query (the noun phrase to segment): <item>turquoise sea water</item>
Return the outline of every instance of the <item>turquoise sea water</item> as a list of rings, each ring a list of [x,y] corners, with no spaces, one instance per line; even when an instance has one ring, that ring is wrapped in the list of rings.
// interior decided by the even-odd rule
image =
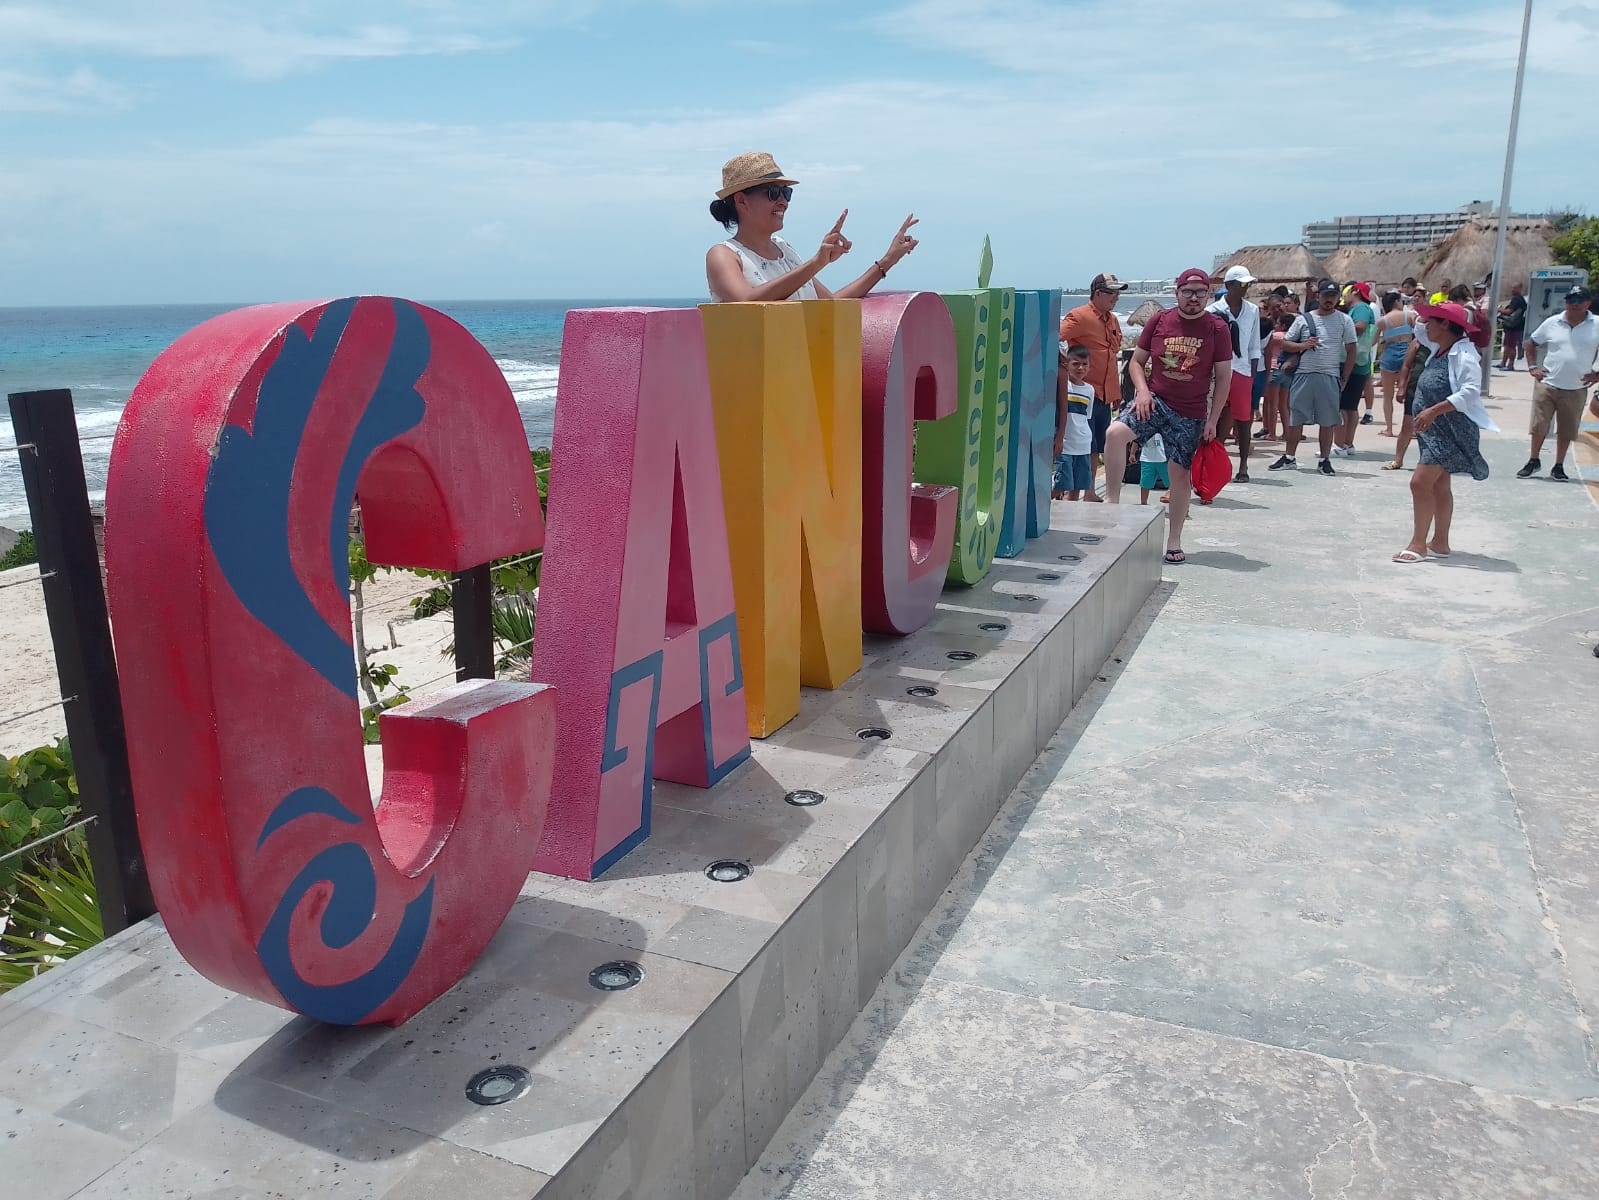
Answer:
[[[98,496],[103,488],[113,432],[135,384],[156,357],[179,336],[206,320],[242,305],[180,305],[135,307],[0,308],[0,394],[38,389],[70,388],[73,392],[90,491]],[[493,354],[515,395],[531,445],[548,445],[552,429],[561,334],[565,314],[570,308],[641,304],[663,307],[689,306],[698,299],[696,300],[474,301],[431,302],[433,306],[461,322]],[[30,526],[16,455],[0,449],[0,526],[16,529]],[[0,448],[15,442],[8,411],[0,404]],[[1120,307],[1124,316],[1144,297],[1126,296]],[[1065,295],[1066,309],[1082,302],[1082,296]]]

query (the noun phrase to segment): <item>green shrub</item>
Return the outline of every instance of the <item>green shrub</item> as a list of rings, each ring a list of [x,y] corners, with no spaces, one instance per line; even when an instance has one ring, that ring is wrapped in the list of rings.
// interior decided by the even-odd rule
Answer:
[[[81,843],[70,847],[64,860],[37,864],[18,875],[19,892],[10,903],[5,933],[0,936],[0,993],[8,990],[105,939],[87,846]]]
[[[30,845],[22,854],[0,861],[0,916],[6,924],[0,937],[0,992],[14,986],[103,938],[85,835],[80,828],[38,846],[31,845],[74,824],[81,814],[70,743],[63,737],[53,746],[44,746],[15,757],[0,757],[0,856]]]
[[[55,833],[76,820],[79,814],[78,793],[69,741],[63,737],[53,746],[40,747],[13,758],[5,757],[0,775],[0,856]],[[83,833],[78,831],[26,855],[31,862],[65,862],[70,856],[71,842],[82,845]],[[23,865],[22,857],[0,862],[0,906],[14,894],[13,877]]]
[[[0,555],[0,570],[7,570],[37,563],[37,550],[34,535],[31,530],[24,530],[19,533],[17,543],[3,555]]]
[[[1557,262],[1577,267],[1588,272],[1590,285],[1599,280],[1599,218],[1588,218],[1574,222],[1550,242],[1551,250]]]

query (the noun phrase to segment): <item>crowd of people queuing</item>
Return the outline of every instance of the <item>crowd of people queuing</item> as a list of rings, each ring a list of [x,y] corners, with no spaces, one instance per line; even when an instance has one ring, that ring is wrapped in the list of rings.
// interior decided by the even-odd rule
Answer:
[[[1378,296],[1369,282],[1320,279],[1302,302],[1288,287],[1278,287],[1256,303],[1247,294],[1257,279],[1242,265],[1225,270],[1218,294],[1208,272],[1192,267],[1176,280],[1176,304],[1146,322],[1118,383],[1114,369],[1121,332],[1114,308],[1126,286],[1110,273],[1094,277],[1087,302],[1067,314],[1060,329],[1063,370],[1058,391],[1055,498],[1097,500],[1095,477],[1101,450],[1106,459],[1105,499],[1118,503],[1123,484],[1139,482],[1143,504],[1154,490],[1168,489],[1167,563],[1183,563],[1182,534],[1192,496],[1191,465],[1200,444],[1219,439],[1237,447],[1236,483],[1248,483],[1252,443],[1282,441],[1283,450],[1267,470],[1297,471],[1306,426],[1316,426],[1317,474],[1334,477],[1333,459],[1352,457],[1357,426],[1374,424],[1377,393],[1382,399],[1382,436],[1396,439],[1388,470],[1401,470],[1412,441],[1421,451],[1411,481],[1413,535],[1393,561],[1406,564],[1450,556],[1454,475],[1486,480],[1490,470],[1478,447],[1481,430],[1498,431],[1482,399],[1482,353],[1496,324],[1504,334],[1496,369],[1513,372],[1523,352],[1535,383],[1529,462],[1516,474],[1525,479],[1541,470],[1540,452],[1552,424],[1557,456],[1549,477],[1565,481],[1564,459],[1576,435],[1586,389],[1599,383],[1599,326],[1587,288],[1573,287],[1562,311],[1525,334],[1528,303],[1519,282],[1493,314],[1488,312],[1488,281],[1458,286],[1447,280],[1430,296],[1412,278]],[[1113,421],[1107,395],[1121,402]],[[1599,393],[1589,405],[1599,419]],[[1103,422],[1089,417],[1103,405]]]
[[[1268,471],[1296,471],[1306,426],[1316,426],[1317,473],[1334,476],[1333,459],[1352,456],[1357,426],[1372,424],[1380,386],[1384,436],[1396,439],[1390,470],[1400,470],[1413,440],[1421,450],[1411,482],[1414,534],[1394,561],[1408,563],[1449,555],[1454,475],[1486,479],[1489,469],[1478,446],[1481,429],[1497,430],[1482,401],[1480,352],[1497,322],[1504,336],[1497,368],[1512,371],[1523,352],[1536,383],[1529,460],[1517,475],[1537,475],[1548,430],[1555,429],[1556,452],[1550,478],[1565,480],[1564,459],[1576,435],[1585,389],[1599,383],[1599,329],[1586,288],[1571,288],[1563,310],[1524,336],[1528,302],[1519,283],[1494,314],[1487,311],[1488,281],[1458,286],[1447,279],[1428,297],[1412,278],[1377,298],[1370,282],[1322,280],[1302,300],[1284,285],[1255,301],[1247,293],[1259,281],[1241,264],[1224,271],[1218,293],[1209,271],[1191,267],[1176,278],[1176,304],[1148,319],[1125,366],[1121,367],[1123,333],[1115,308],[1128,286],[1109,272],[1094,277],[1086,302],[1065,313],[1060,330],[1062,368],[1057,389],[1054,499],[1102,502],[1095,479],[1105,468],[1105,502],[1118,503],[1123,484],[1138,483],[1143,503],[1162,490],[1169,509],[1166,562],[1185,562],[1181,538],[1192,498],[1192,461],[1202,443],[1220,439],[1237,447],[1237,483],[1248,483],[1251,444],[1282,441],[1283,449]],[[707,286],[717,301],[761,301],[866,296],[917,246],[914,215],[907,216],[885,251],[858,277],[833,292],[816,277],[854,248],[844,231],[846,209],[808,258],[779,236],[797,181],[783,173],[769,152],[749,152],[727,161],[710,213],[731,235],[706,252]]]

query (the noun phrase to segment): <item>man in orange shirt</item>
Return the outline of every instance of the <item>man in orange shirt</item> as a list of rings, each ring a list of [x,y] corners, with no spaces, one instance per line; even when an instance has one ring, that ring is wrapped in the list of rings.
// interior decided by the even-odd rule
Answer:
[[[1096,390],[1098,402],[1094,416],[1094,467],[1096,474],[1102,461],[1105,431],[1108,426],[1111,410],[1119,404],[1121,393],[1119,370],[1122,330],[1114,311],[1122,293],[1129,286],[1112,274],[1099,274],[1092,279],[1088,302],[1069,311],[1062,321],[1060,334],[1062,346],[1083,345],[1089,349],[1090,363],[1087,382]],[[1091,487],[1087,497],[1098,499],[1097,495]]]

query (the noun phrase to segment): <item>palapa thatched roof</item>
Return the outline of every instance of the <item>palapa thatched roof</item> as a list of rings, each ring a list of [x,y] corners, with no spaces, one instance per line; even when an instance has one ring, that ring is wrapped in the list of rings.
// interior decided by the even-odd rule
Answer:
[[[1446,276],[1457,284],[1481,281],[1493,267],[1498,221],[1473,219],[1438,244],[1423,274],[1417,275],[1422,283],[1433,287]],[[1508,294],[1509,285],[1518,282],[1527,283],[1532,271],[1554,265],[1549,243],[1558,233],[1552,222],[1542,219],[1512,219],[1508,222],[1503,274],[1503,293]]]
[[[1154,299],[1148,299],[1135,309],[1129,317],[1123,322],[1124,326],[1143,326],[1161,312],[1164,307],[1160,302]]]
[[[1436,248],[1428,245],[1396,247],[1345,246],[1336,250],[1325,259],[1328,277],[1342,283],[1352,279],[1373,283],[1380,289],[1400,284],[1407,277],[1420,279]]]
[[[1326,266],[1312,254],[1308,247],[1301,243],[1288,245],[1245,246],[1229,255],[1214,276],[1218,279],[1229,266],[1243,265],[1263,284],[1302,283],[1328,277]]]

